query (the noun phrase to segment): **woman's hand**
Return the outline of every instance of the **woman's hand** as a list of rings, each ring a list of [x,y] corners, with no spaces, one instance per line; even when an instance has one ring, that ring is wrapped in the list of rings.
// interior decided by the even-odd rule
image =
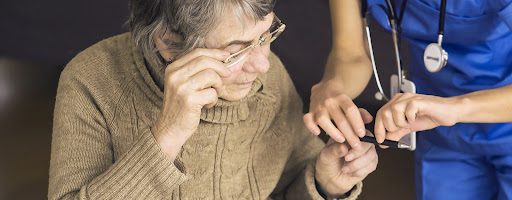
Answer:
[[[318,157],[316,163],[315,177],[318,182],[324,191],[333,196],[338,196],[347,192],[356,184],[361,181],[370,173],[376,169],[378,162],[378,157],[374,145],[369,143],[360,142],[361,144],[356,148],[352,148],[346,143],[338,143],[331,138]],[[367,113],[360,116],[365,124],[372,122],[373,119],[369,113],[364,109],[360,109],[361,113]],[[371,135],[369,131],[365,130],[366,135]]]
[[[369,143],[362,143],[359,149],[349,149],[350,147],[345,143],[338,143],[330,139],[326,146],[321,152],[316,162],[315,177],[316,180],[324,192],[325,192],[330,196],[339,196],[345,194],[358,183],[362,181],[365,177],[376,169],[378,162],[378,157],[374,145]]]
[[[397,141],[411,132],[417,131],[428,130],[440,126],[451,126],[455,124],[459,121],[458,113],[462,112],[457,108],[460,103],[457,98],[446,98],[428,95],[405,93],[400,93],[395,96],[377,112],[375,123],[375,133],[377,141],[381,143],[384,139],[388,139]]]
[[[204,106],[211,107],[217,102],[218,98],[223,91],[222,82],[222,77],[229,77],[231,72],[227,69],[221,61],[228,57],[229,53],[221,50],[205,49],[196,49],[168,65],[165,71],[164,96],[163,105],[158,119],[152,129],[154,136],[164,152],[174,159],[179,151],[181,147],[196,130],[199,124],[201,111]]]

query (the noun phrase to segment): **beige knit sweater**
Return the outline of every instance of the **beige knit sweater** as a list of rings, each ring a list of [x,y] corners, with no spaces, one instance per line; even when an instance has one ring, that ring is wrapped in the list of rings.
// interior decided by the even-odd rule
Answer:
[[[67,65],[60,78],[55,108],[48,199],[268,199],[321,199],[314,186],[314,159],[324,144],[306,131],[303,125],[300,99],[284,67],[274,54],[269,57],[271,65],[269,72],[258,78],[248,96],[239,102],[220,101],[215,107],[203,110],[199,128],[185,144],[174,163],[163,153],[153,137],[149,127],[153,124],[159,113],[163,98],[162,88],[163,69],[146,65],[140,51],[135,47],[130,34],[126,33],[103,41],[89,48],[78,55]],[[356,190],[349,199],[355,199],[362,189],[359,183]]]

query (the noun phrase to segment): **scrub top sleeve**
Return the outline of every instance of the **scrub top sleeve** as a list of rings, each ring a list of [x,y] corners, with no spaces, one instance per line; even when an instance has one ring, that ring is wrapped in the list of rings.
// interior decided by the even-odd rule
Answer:
[[[498,15],[502,18],[509,28],[511,31],[512,29],[512,2],[509,2],[505,7],[498,12]]]

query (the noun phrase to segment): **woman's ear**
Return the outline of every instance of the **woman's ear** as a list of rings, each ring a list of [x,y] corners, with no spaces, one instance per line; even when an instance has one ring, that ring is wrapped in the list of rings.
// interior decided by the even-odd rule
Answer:
[[[176,43],[181,40],[181,36],[177,34],[170,31],[166,31],[162,33],[162,32],[158,31],[154,36],[155,47],[161,56],[161,57],[165,59],[166,62],[170,62],[174,61],[176,55],[174,47],[171,44]]]

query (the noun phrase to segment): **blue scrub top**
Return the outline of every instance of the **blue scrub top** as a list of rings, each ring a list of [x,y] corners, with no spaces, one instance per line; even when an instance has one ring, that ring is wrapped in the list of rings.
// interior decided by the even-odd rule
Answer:
[[[423,61],[423,51],[428,44],[437,42],[438,24],[439,20],[440,0],[409,0],[402,21],[402,38],[409,43],[409,78],[416,83],[418,93],[446,97],[460,95],[476,91],[502,87],[512,84],[512,0],[447,0],[443,46],[449,55],[448,64],[440,71],[436,73],[431,73],[426,70]],[[450,127],[441,127],[419,133],[419,138],[427,140],[436,145],[469,153],[487,155],[508,154],[512,153],[512,123],[489,124],[459,123]],[[385,12],[381,7],[386,5],[384,0],[368,0],[368,9],[374,21],[389,31],[389,26]],[[401,5],[402,0],[396,0],[395,5]]]

